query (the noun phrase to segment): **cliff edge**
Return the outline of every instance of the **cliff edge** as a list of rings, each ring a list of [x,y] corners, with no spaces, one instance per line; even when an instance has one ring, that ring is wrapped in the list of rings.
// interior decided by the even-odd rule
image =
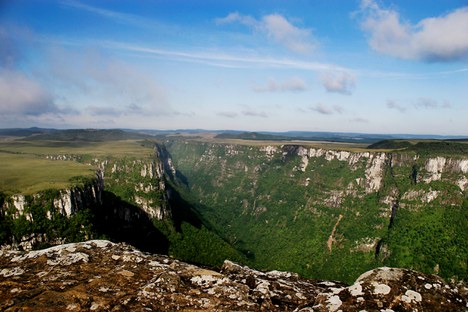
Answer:
[[[361,310],[376,311],[468,311],[468,288],[463,285],[450,285],[437,276],[424,274],[410,270],[383,267],[364,273],[350,287],[340,282],[305,279],[293,273],[275,271],[261,272],[226,261],[219,272],[198,267],[167,257],[140,252],[129,245],[112,243],[103,239],[84,242],[61,245],[42,250],[26,252],[7,250],[0,251],[0,307],[1,311],[31,310],[64,311],[143,311],[177,310],[234,311],[357,311]]]

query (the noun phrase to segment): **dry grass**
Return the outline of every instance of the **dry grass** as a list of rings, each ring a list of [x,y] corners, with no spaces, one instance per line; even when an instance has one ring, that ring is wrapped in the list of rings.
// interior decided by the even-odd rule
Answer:
[[[92,176],[95,172],[95,168],[89,165],[82,164],[72,161],[58,161],[48,160],[43,157],[21,154],[13,154],[0,152],[0,189],[9,193],[34,194],[40,190],[53,188],[54,189],[61,189],[66,188],[69,184],[69,179],[74,176]]]
[[[314,148],[318,148],[330,150],[344,150],[354,152],[361,152],[370,151],[374,152],[379,151],[387,151],[385,150],[371,150],[366,147],[370,144],[362,143],[331,142],[323,141],[293,140],[287,141],[265,140],[254,140],[232,139],[221,139],[215,138],[211,136],[200,136],[196,137],[184,136],[189,140],[193,140],[201,142],[217,143],[224,144],[242,145],[247,146],[261,146],[272,145],[276,146],[287,145],[300,145],[305,147]]]
[[[101,159],[114,156],[121,157],[134,157],[143,158],[152,156],[154,150],[149,146],[144,146],[136,140],[104,142],[68,142],[46,141],[20,141],[2,140],[0,144],[0,189],[9,193],[33,194],[40,190],[47,189],[63,189],[70,185],[69,179],[74,176],[93,176],[96,170],[95,166],[80,163],[75,161],[51,160],[46,159],[47,155],[64,155],[86,156]]]

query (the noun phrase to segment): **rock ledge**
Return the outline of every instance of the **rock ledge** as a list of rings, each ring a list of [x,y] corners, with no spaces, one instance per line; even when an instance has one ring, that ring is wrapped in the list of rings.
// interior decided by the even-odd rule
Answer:
[[[30,310],[43,311],[159,311],[163,310],[254,311],[361,311],[468,311],[468,289],[463,285],[449,285],[437,276],[424,274],[410,270],[391,268],[380,268],[364,273],[351,287],[339,282],[304,279],[293,273],[275,271],[261,272],[227,261],[219,272],[198,267],[165,256],[153,255],[141,252],[128,245],[101,240],[94,240],[85,242],[62,245],[42,250],[26,252],[0,250],[0,311]]]

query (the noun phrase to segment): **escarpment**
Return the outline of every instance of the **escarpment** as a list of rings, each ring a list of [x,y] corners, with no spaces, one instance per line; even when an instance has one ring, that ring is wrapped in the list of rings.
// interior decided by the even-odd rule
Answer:
[[[153,150],[153,155],[138,157],[117,157],[109,156],[89,159],[81,156],[53,155],[45,155],[46,159],[52,161],[80,161],[96,168],[95,177],[78,176],[71,179],[67,189],[49,189],[30,195],[17,194],[2,196],[1,210],[2,224],[2,241],[12,247],[29,250],[37,247],[104,236],[115,240],[128,242],[146,250],[163,252],[167,250],[167,240],[153,224],[152,219],[163,220],[172,218],[168,201],[164,169],[157,152]]]
[[[2,227],[2,239],[3,243],[9,244],[14,248],[29,250],[42,246],[58,244],[68,241],[73,241],[87,239],[93,237],[91,212],[100,209],[103,204],[104,181],[102,172],[98,170],[94,177],[73,177],[69,189],[57,190],[52,189],[41,191],[32,195],[25,195],[19,194],[8,196],[3,195],[0,212]]]
[[[74,181],[76,188],[54,191],[45,197],[12,195],[3,202],[2,217],[8,216],[8,222],[2,224],[10,244],[25,249],[95,238],[106,238],[116,242],[125,242],[145,251],[171,255],[178,259],[219,268],[227,258],[259,269],[291,271],[308,278],[334,279],[352,283],[362,272],[383,266],[411,268],[429,274],[436,273],[447,279],[464,280],[468,277],[466,262],[468,252],[466,248],[468,221],[467,197],[468,177],[468,159],[462,154],[446,155],[398,151],[391,152],[351,149],[346,150],[311,147],[300,145],[225,144],[178,138],[168,138],[162,143],[145,143],[144,154],[137,153],[61,156],[47,155],[50,161],[77,161],[97,168],[96,184],[78,187],[79,181]]]
[[[427,273],[437,272],[446,278],[466,279],[468,272],[466,266],[468,251],[464,246],[467,239],[468,216],[467,195],[468,180],[467,157],[459,154],[443,156],[407,151],[391,152],[329,149],[294,145],[225,144],[202,142],[180,138],[165,142],[173,164],[185,181],[175,186],[224,239],[246,255],[253,266],[268,269],[278,269],[297,272],[309,277],[332,278],[353,281],[361,271],[383,265],[414,268]]]

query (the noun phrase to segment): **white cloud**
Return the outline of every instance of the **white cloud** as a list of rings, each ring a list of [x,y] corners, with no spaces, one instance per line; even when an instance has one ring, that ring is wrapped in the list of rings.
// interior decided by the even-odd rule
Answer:
[[[291,91],[296,92],[303,91],[307,89],[305,82],[300,78],[295,76],[283,81],[279,82],[272,78],[269,78],[266,85],[254,86],[253,89],[256,92],[276,92],[280,91],[282,92],[287,91]]]
[[[356,82],[356,77],[352,73],[341,71],[336,72],[330,72],[322,74],[320,77],[322,84],[328,92],[338,93],[345,94],[351,94]]]
[[[250,16],[242,15],[237,12],[232,12],[227,15],[227,16],[223,18],[219,18],[215,19],[215,23],[219,25],[228,24],[238,22],[245,25],[253,27],[260,27],[259,22],[252,17]]]
[[[3,115],[40,115],[52,112],[59,112],[59,110],[53,102],[52,96],[37,82],[31,79],[20,72],[12,70],[0,70],[0,113]]]
[[[463,7],[442,16],[425,18],[415,24],[402,20],[399,13],[395,10],[381,8],[374,0],[363,0],[361,3],[361,12],[363,15],[362,27],[369,35],[369,45],[377,52],[404,59],[412,60],[433,61],[446,62],[460,60],[468,58],[468,7]]]
[[[279,14],[272,14],[263,16],[260,20],[258,20],[250,16],[242,15],[237,12],[233,12],[222,18],[215,19],[216,24],[221,25],[223,24],[238,23],[248,26],[257,32],[266,35],[268,38],[294,52],[304,54],[311,53],[316,48],[317,44],[316,40],[312,37],[312,31],[309,29],[297,27],[290,22],[283,16]]]
[[[107,115],[111,117],[132,115],[150,115],[154,114],[169,115],[174,113],[167,104],[164,90],[156,80],[143,70],[126,62],[113,58],[91,50],[81,49],[79,53],[56,47],[49,50],[49,57],[47,61],[47,67],[44,71],[45,79],[52,81],[55,86],[60,86],[59,88],[69,102],[76,102],[78,98],[89,104],[86,108],[92,115],[99,116]],[[84,103],[80,103],[82,108]]]
[[[273,14],[262,17],[262,25],[269,37],[293,51],[299,53],[307,54],[313,51],[316,45],[315,41],[311,38],[311,30],[307,29],[303,29],[295,26],[288,21],[282,16],[278,14]]]

